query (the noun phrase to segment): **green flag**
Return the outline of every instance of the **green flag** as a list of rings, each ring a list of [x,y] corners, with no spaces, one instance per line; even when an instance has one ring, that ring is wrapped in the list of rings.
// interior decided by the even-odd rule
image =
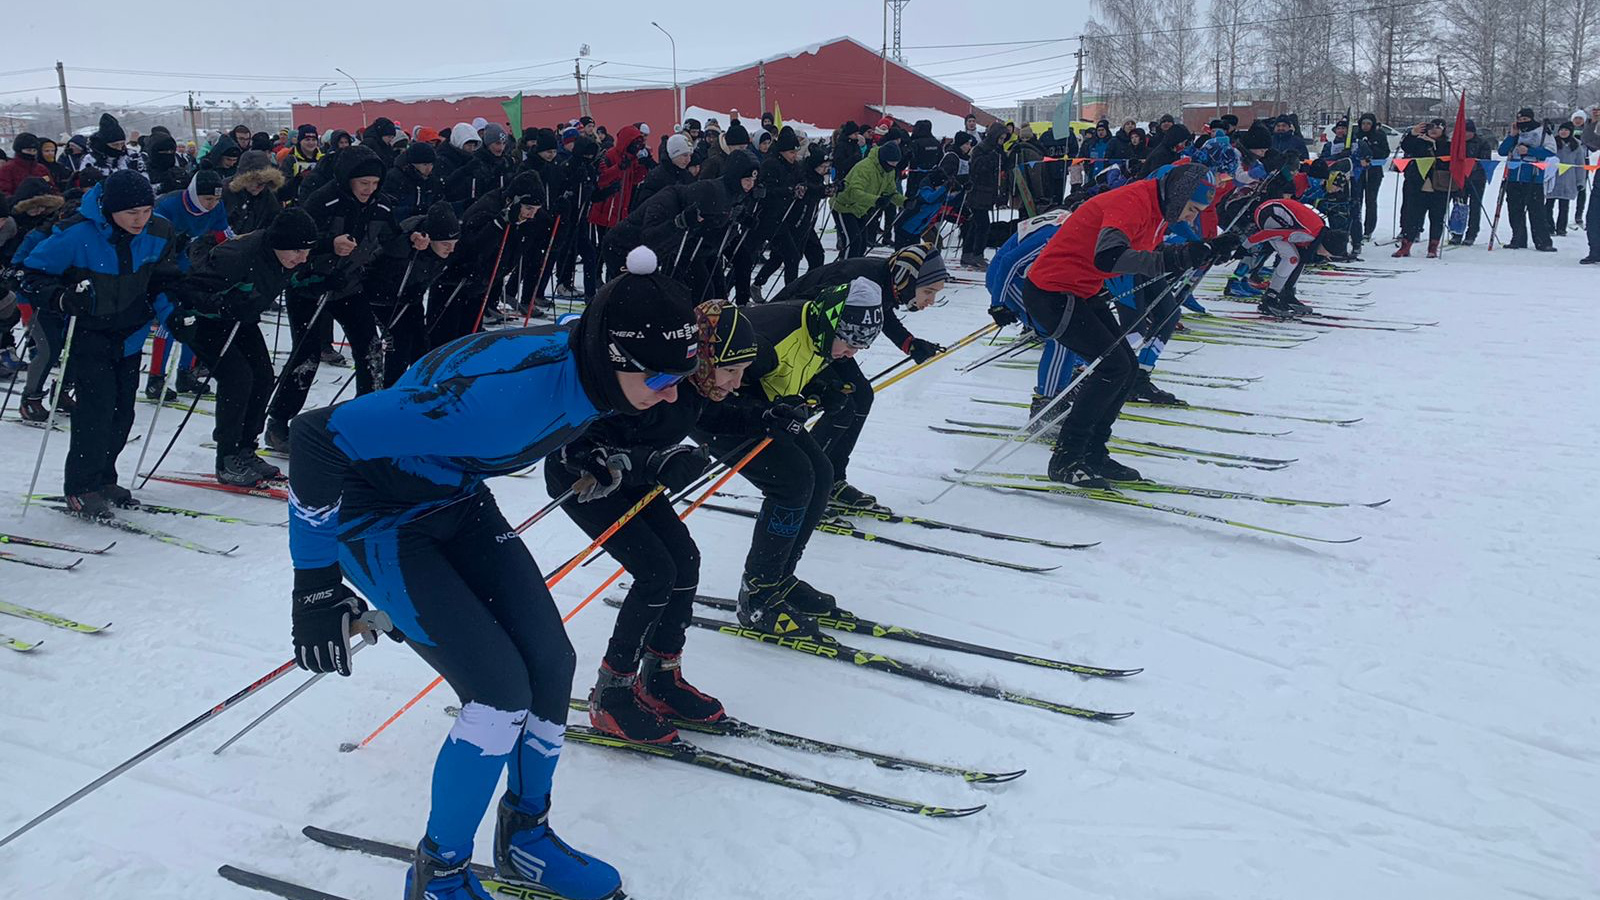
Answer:
[[[511,140],[514,144],[519,141],[523,128],[523,92],[518,92],[514,97],[502,103],[506,118],[511,127]]]

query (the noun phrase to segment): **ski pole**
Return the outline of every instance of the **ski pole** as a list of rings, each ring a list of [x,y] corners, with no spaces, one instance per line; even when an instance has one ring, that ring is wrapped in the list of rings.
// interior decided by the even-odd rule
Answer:
[[[144,488],[154,473],[158,470],[173,447],[187,424],[191,419],[211,379],[208,371],[208,377],[195,396],[179,426],[151,469],[144,474],[144,480],[138,484],[137,490]],[[229,350],[239,330],[241,322],[235,321],[217,357],[219,363]],[[143,462],[143,451],[139,463],[135,470],[134,477],[137,478]],[[153,414],[151,430],[153,431],[155,417]],[[156,412],[160,411],[159,405]]]
[[[296,668],[296,661],[291,659],[266,674],[97,778],[4,837],[0,841],[2,847],[36,827],[165,748]],[[354,626],[357,634],[377,631],[386,631],[389,627],[388,617],[380,612],[373,611],[362,616]]]
[[[328,672],[320,672],[312,675],[301,684],[274,704],[244,727],[213,750],[213,755],[219,755],[232,745],[326,676]],[[367,646],[364,641],[351,646],[351,658]]]
[[[56,381],[52,395],[51,408],[46,424],[27,493],[24,498],[22,516],[25,517],[35,492],[47,445],[58,414],[60,399],[68,370],[71,348],[78,320],[77,315],[69,318],[61,356],[61,374]],[[0,847],[6,842],[0,840]]]
[[[9,382],[4,400],[0,402],[0,419],[7,410],[21,373],[17,372],[13,374]],[[30,369],[38,355],[39,342],[35,341],[31,344],[33,349],[28,358],[28,362]],[[25,338],[29,329],[25,329]]]
[[[182,355],[177,339],[173,336],[169,338],[168,351],[171,357],[163,371],[156,399],[156,407],[152,414],[147,430],[134,470],[130,476],[129,487],[135,489],[143,486],[135,484],[144,463],[160,413],[166,406],[165,392],[168,381],[175,377]],[[198,403],[198,394],[194,402]]]
[[[326,291],[322,296],[304,331],[299,338],[292,343],[290,353],[283,370],[275,381],[273,389],[268,398],[269,410],[273,400],[292,372],[306,361],[299,359],[305,347],[313,338],[315,325],[331,298],[331,291]]]
[[[488,285],[473,327],[470,333],[475,334],[479,331],[484,317],[489,299],[492,294],[497,274],[498,275],[504,249],[514,224],[508,221],[503,231],[502,239],[489,279]]]
[[[558,214],[554,220],[547,248],[542,258],[535,290],[536,295],[543,291],[545,273],[561,223],[561,218]],[[529,303],[523,326],[527,327],[538,298],[536,296],[529,299]]]
[[[468,276],[464,273],[444,303],[440,305],[438,312],[435,316],[433,321],[427,328],[425,336],[431,340],[431,336],[434,330],[444,318],[446,313],[461,290],[465,286]]]
[[[1503,172],[1499,189],[1495,211],[1491,224],[1491,232],[1487,245],[1486,252],[1492,252],[1496,240],[1498,223],[1502,212],[1506,191],[1507,179]]]

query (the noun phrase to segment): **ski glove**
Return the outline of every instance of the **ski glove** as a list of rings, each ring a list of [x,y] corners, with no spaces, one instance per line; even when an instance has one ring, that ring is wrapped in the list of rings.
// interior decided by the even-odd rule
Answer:
[[[92,314],[94,306],[94,289],[90,280],[86,278],[72,285],[68,285],[59,296],[57,301],[60,309],[65,314],[75,316]]]
[[[916,364],[923,364],[946,350],[942,345],[916,337],[910,337],[901,347],[902,351],[910,355]]]
[[[1236,257],[1242,245],[1242,239],[1237,233],[1225,232],[1204,243],[1211,251],[1213,260],[1219,262],[1228,260]]]
[[[644,467],[654,482],[675,493],[682,491],[704,474],[710,463],[710,457],[704,449],[690,444],[677,444],[651,453]]]
[[[351,626],[357,618],[367,611],[367,603],[343,583],[339,566],[332,565],[312,570],[296,570],[292,601],[292,638],[296,662],[300,668],[317,673],[337,673],[343,676],[351,675]],[[376,641],[376,634],[366,630],[361,637],[371,643]]]
[[[571,453],[563,451],[563,462],[570,470],[580,473],[578,481],[572,486],[579,502],[587,502],[607,496],[623,485],[624,475],[632,469],[632,459],[624,452],[596,446],[585,450],[577,450]]]
[[[990,316],[997,326],[1002,328],[1020,321],[1019,317],[1009,308],[1004,306],[991,306],[988,311]]]
[[[1161,251],[1163,267],[1168,274],[1180,274],[1208,264],[1212,261],[1212,252],[1209,246],[1203,242],[1195,242],[1163,246]]]
[[[790,438],[798,436],[805,430],[805,423],[810,417],[812,411],[803,398],[796,395],[778,398],[761,416],[762,423],[769,435],[774,438]]]
[[[846,385],[822,387],[813,394],[805,398],[810,407],[807,413],[814,411],[820,411],[824,413],[839,413],[850,403],[851,385]]]

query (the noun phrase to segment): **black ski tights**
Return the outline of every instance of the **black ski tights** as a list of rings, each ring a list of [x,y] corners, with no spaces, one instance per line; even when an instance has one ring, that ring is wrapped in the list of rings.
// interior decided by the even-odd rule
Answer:
[[[1136,380],[1139,370],[1136,357],[1126,341],[1120,337],[1123,331],[1102,295],[1086,299],[1045,291],[1026,281],[1023,290],[1023,303],[1034,322],[1063,345],[1088,361],[1101,360],[1094,371],[1081,383],[1078,395],[1061,427],[1056,452],[1073,461],[1103,456],[1112,426]],[[1061,315],[1069,301],[1072,306],[1068,320],[1062,327]]]
[[[828,457],[808,431],[793,438],[776,438],[739,471],[742,476],[762,491],[765,498],[755,525],[751,545],[745,564],[745,576],[771,582],[793,573],[812,533],[824,514],[834,477],[833,469]],[[746,453],[752,445],[746,438],[735,436],[713,436],[708,445],[719,458]]]

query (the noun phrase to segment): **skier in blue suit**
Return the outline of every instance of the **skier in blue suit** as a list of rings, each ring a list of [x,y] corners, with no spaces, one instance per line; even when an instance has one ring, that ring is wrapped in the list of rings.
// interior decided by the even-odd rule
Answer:
[[[497,507],[484,479],[525,469],[579,436],[597,417],[631,414],[676,398],[677,382],[696,370],[698,347],[693,309],[681,291],[668,291],[648,248],[637,248],[628,257],[627,273],[606,284],[576,324],[472,334],[424,355],[390,388],[296,417],[291,424],[291,554],[294,566],[293,641],[299,665],[312,671],[350,673],[350,625],[367,607],[345,580],[392,619],[396,632],[461,695],[461,711],[434,764],[431,813],[406,883],[409,900],[491,900],[470,867],[474,834],[508,765],[507,790],[499,802],[494,858],[498,879],[580,900],[602,900],[621,892],[617,869],[564,843],[548,825],[551,786],[562,743],[576,657],[538,566]],[[602,497],[621,485],[624,463],[598,452],[567,455],[567,464],[581,470],[579,501]]]
[[[1068,211],[1056,210],[1019,222],[1016,235],[1008,239],[990,262],[985,277],[991,300],[990,315],[1001,327],[1018,322],[1039,333],[1022,303],[1022,289],[1029,267],[1068,215]],[[1029,413],[1031,420],[1069,384],[1075,370],[1085,364],[1080,357],[1056,341],[1046,338],[1044,342]],[[1055,413],[1065,412],[1065,405],[1056,407]]]

